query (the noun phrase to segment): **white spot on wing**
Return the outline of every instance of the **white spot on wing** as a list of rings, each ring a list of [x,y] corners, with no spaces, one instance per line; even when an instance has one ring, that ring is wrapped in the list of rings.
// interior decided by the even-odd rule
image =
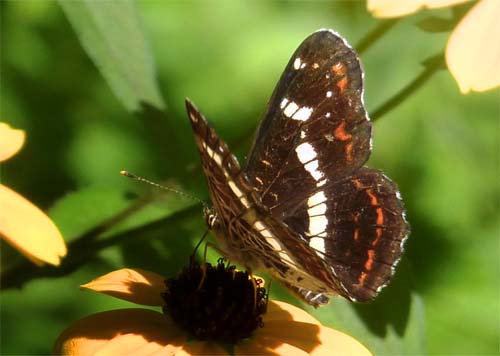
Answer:
[[[321,180],[323,178],[323,174],[322,172],[318,170],[319,164],[318,165],[318,160],[314,160],[304,165],[304,168],[310,173],[313,178],[317,181]]]
[[[231,178],[229,174],[226,170],[222,165],[222,156],[218,153],[214,151],[208,146],[203,141],[202,146],[206,151],[208,155],[216,162],[223,172],[225,177],[228,178],[228,184],[231,190],[240,201],[246,208],[250,207],[250,203],[243,192],[239,188]]]
[[[326,178],[322,180],[318,182],[317,181],[316,187],[320,187],[326,184],[327,183],[327,179]]]
[[[279,241],[263,223],[259,221],[255,221],[253,225],[254,229],[256,229],[259,234],[264,237],[266,241],[274,250],[278,252],[281,259],[286,263],[292,266],[295,266],[295,264],[288,254],[283,248],[282,244]]]
[[[327,91],[326,94],[327,99],[328,98],[332,97],[332,91]]]
[[[301,163],[306,163],[310,161],[315,158],[317,154],[313,146],[309,143],[305,142],[296,147],[295,151],[296,151],[298,158]]]
[[[313,111],[313,109],[309,107],[301,107],[298,111],[293,114],[292,119],[300,121],[305,121],[309,119]]]
[[[248,207],[249,205],[248,201],[245,197],[243,193],[234,182],[233,180],[229,180],[228,183],[229,186],[232,191],[236,196],[241,201],[244,206]]]
[[[288,117],[291,117],[299,108],[299,106],[294,102],[290,102],[285,108],[283,111],[284,115]]]
[[[259,221],[255,221],[253,225],[253,226],[258,232],[262,232],[261,231],[266,229],[266,227]]]
[[[326,253],[324,238],[327,236],[326,231],[328,224],[328,220],[325,215],[327,210],[326,197],[323,191],[319,191],[310,197],[307,203],[308,207],[309,223],[308,235],[312,237],[309,242],[309,246],[316,250],[319,255]]]
[[[309,198],[307,203],[308,207],[313,207],[319,204],[326,202],[327,199],[324,193],[324,191],[319,191],[310,197]]]
[[[323,173],[318,170],[319,165],[317,160],[313,160],[318,156],[314,148],[311,144],[305,142],[297,146],[295,150],[298,158],[300,162],[305,164],[303,169],[306,169],[317,182],[323,178]]]
[[[326,252],[325,245],[325,241],[323,237],[312,237],[309,242],[309,246],[314,249],[317,253],[317,254],[321,256],[325,254]]]
[[[280,104],[280,108],[283,109],[288,103],[289,102],[287,98],[283,98],[283,99]]]
[[[222,159],[220,155],[214,151],[208,146],[207,146],[205,142],[204,143],[203,141],[202,146],[207,152],[210,157],[216,162],[218,166],[222,167]]]
[[[294,69],[297,70],[301,67],[301,61],[300,57],[297,57],[294,62]]]
[[[322,203],[315,205],[307,210],[309,211],[308,212],[309,216],[318,216],[323,215],[326,211],[327,207],[325,203]]]

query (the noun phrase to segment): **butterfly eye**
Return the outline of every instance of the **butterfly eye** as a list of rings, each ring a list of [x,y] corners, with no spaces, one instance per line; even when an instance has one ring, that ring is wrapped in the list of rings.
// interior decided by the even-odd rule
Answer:
[[[211,230],[213,230],[217,223],[217,215],[215,211],[212,208],[206,207],[204,209],[204,216],[207,227]]]

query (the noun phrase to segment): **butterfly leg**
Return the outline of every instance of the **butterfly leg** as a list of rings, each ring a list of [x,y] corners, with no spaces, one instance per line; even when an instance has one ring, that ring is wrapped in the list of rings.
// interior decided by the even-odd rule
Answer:
[[[256,311],[257,307],[257,301],[260,299],[259,292],[262,288],[262,282],[264,281],[259,278],[257,278],[252,274],[250,270],[247,270],[248,275],[251,280],[253,285],[254,297],[254,303],[253,308],[254,312]],[[266,294],[265,294],[266,302],[266,306],[269,298],[270,283]],[[265,289],[264,292],[265,293]]]
[[[190,256],[190,263],[193,263],[195,259],[195,255],[198,249],[202,243],[205,239],[208,234],[209,230],[206,230],[201,239],[199,240]],[[205,254],[206,256],[206,251]]]
[[[216,251],[217,252],[222,256],[226,255],[224,251],[223,251],[218,247],[214,244],[210,242],[206,242],[205,244],[203,256],[203,262],[201,266],[202,274],[202,278],[201,278],[197,289],[200,290],[205,280],[206,276],[207,265],[206,261],[207,253],[209,247]],[[194,257],[194,252],[193,255]]]

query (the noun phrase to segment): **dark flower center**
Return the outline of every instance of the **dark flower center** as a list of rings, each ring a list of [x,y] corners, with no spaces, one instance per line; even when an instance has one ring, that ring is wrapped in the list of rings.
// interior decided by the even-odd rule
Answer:
[[[249,337],[256,328],[263,326],[262,315],[266,312],[267,302],[267,295],[264,288],[260,287],[261,281],[253,278],[249,278],[248,272],[237,271],[235,266],[226,265],[223,259],[219,259],[216,266],[206,263],[203,268],[197,262],[191,262],[189,266],[184,268],[176,278],[167,279],[165,283],[168,290],[161,295],[165,301],[163,312],[173,318],[174,321],[195,338],[201,340],[208,339],[221,342],[230,343]]]

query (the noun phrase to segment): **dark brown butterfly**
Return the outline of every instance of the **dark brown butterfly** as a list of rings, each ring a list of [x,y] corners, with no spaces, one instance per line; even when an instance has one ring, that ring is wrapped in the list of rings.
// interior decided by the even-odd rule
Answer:
[[[309,304],[319,306],[328,302],[328,296],[340,295],[353,301],[370,301],[389,282],[400,259],[409,229],[400,195],[395,184],[381,172],[363,166],[370,156],[372,127],[363,105],[363,74],[357,55],[341,36],[330,30],[320,30],[307,37],[292,56],[273,93],[259,128],[246,165],[242,170],[236,158],[190,101],[186,103],[213,204],[213,211],[208,220],[217,237],[225,256],[251,270],[266,270]]]

